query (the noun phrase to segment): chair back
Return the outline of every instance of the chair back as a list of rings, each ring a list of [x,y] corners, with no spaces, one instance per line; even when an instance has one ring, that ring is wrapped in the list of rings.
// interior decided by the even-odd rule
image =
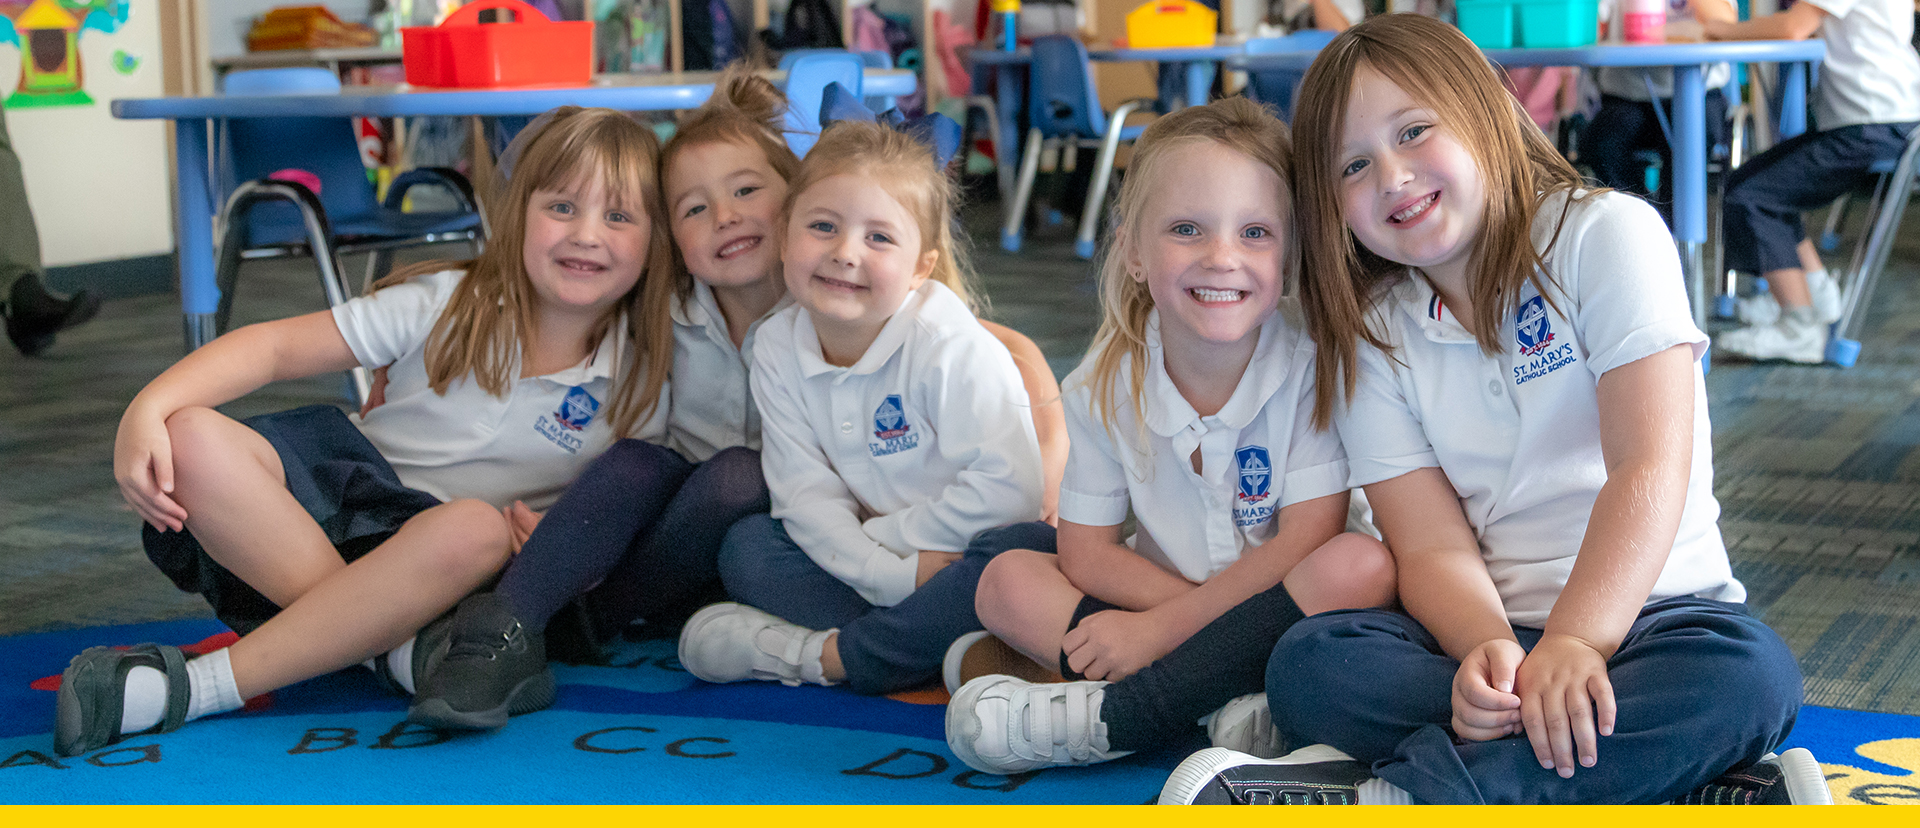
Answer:
[[[788,110],[785,120],[787,142],[796,154],[803,157],[817,141],[821,130],[819,118],[825,87],[835,82],[858,95],[863,90],[864,68],[863,58],[858,54],[842,50],[811,50],[789,62],[783,60],[788,75],[784,92],[788,102]]]
[[[361,160],[357,136],[350,118],[244,118],[227,120],[223,126],[223,196],[241,182],[265,178],[282,170],[299,168],[320,180],[320,199],[330,218],[367,215],[378,210],[374,191]],[[329,70],[317,68],[248,70],[228,74],[222,87],[228,95],[313,94],[339,93],[339,81]],[[304,224],[296,207],[281,201],[256,204],[245,217],[249,245],[305,238]]]
[[[1106,115],[1098,99],[1086,47],[1076,38],[1060,35],[1049,35],[1033,39],[1031,50],[1029,122],[1047,138],[1070,136],[1097,138],[1103,136],[1106,128]]]

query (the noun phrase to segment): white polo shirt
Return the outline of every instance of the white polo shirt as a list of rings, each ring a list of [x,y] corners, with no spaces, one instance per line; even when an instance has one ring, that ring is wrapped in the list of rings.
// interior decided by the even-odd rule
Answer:
[[[1920,120],[1920,60],[1911,44],[1914,8],[1908,0],[1806,0],[1829,15],[1821,21],[1819,34],[1828,48],[1814,95],[1817,128],[1824,131],[1851,125],[1878,123],[1902,123]]]
[[[622,350],[618,325],[585,361],[559,372],[514,381],[505,400],[488,393],[468,377],[453,380],[443,397],[429,386],[424,359],[429,333],[463,279],[464,271],[447,271],[419,277],[333,308],[334,319],[356,359],[368,369],[390,366],[384,404],[364,416],[352,415],[366,437],[392,465],[402,483],[444,499],[476,498],[501,507],[523,499],[534,509],[546,509],[591,460],[615,440],[604,414],[612,375]],[[668,399],[664,388],[659,407],[631,436],[658,441],[663,434]]]
[[[1697,358],[1709,339],[1692,322],[1677,256],[1658,213],[1638,198],[1610,191],[1575,204],[1547,261],[1560,313],[1529,287],[1522,292],[1518,311],[1501,332],[1502,353],[1489,358],[1421,277],[1411,276],[1384,290],[1368,322],[1392,348],[1399,362],[1364,343],[1359,347],[1358,388],[1352,403],[1337,410],[1336,421],[1350,460],[1354,487],[1387,480],[1427,466],[1441,468],[1457,492],[1512,625],[1542,627],[1567,580],[1607,473],[1601,449],[1597,382],[1606,372],[1680,344],[1690,344]],[[1710,429],[1703,376],[1695,363],[1692,462],[1678,535],[1648,602],[1689,594],[1727,601],[1744,601],[1745,589],[1732,575],[1717,524],[1719,507],[1713,495]],[[1535,224],[1534,244],[1544,247],[1565,196],[1549,197]]]
[[[751,387],[763,419],[763,466],[772,497],[772,514],[810,558],[876,606],[895,606],[915,589],[918,550],[961,552],[977,532],[1039,517],[1043,483],[1040,456],[1025,388],[1012,357],[948,288],[929,279],[904,301],[854,366],[839,368],[825,361],[810,316],[797,305],[767,319],[754,345]]]
[[[672,377],[680,392],[675,394],[667,421],[667,446],[694,463],[704,462],[723,449],[738,446],[761,449],[760,418],[749,387],[749,360],[756,334],[767,319],[793,303],[791,297],[783,296],[767,314],[750,324],[740,348],[734,348],[724,316],[709,286],[695,279],[693,292],[685,302],[674,302],[671,311],[674,341]]]
[[[1200,416],[1173,383],[1165,368],[1158,311],[1148,320],[1146,388],[1130,388],[1130,357],[1120,363],[1110,432],[1092,408],[1093,354],[1067,378],[1064,397],[1071,452],[1061,488],[1059,515],[1064,520],[1092,526],[1118,525],[1133,511],[1140,531],[1129,541],[1140,555],[1194,583],[1204,582],[1238,560],[1246,550],[1274,538],[1280,508],[1347,490],[1348,464],[1335,432],[1316,430],[1311,423],[1315,348],[1305,330],[1297,301],[1289,297],[1261,328],[1254,355],[1227,403],[1214,415]],[[1140,397],[1144,428],[1130,400]],[[1202,470],[1195,473],[1190,459],[1199,450]]]

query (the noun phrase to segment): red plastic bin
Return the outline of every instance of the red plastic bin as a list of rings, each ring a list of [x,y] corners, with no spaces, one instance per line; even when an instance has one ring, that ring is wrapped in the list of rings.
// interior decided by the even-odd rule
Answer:
[[[553,21],[523,0],[477,0],[453,12],[439,27],[403,27],[403,60],[408,84],[426,87],[477,88],[548,85],[585,85],[591,82],[593,22],[587,21]],[[494,8],[513,11],[514,23],[480,23],[480,12]]]

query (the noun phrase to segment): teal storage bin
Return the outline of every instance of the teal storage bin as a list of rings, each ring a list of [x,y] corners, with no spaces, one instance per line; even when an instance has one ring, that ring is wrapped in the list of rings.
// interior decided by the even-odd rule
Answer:
[[[1475,45],[1483,49],[1511,48],[1516,45],[1517,13],[1516,4],[1511,0],[1456,0],[1456,25]]]
[[[1597,41],[1598,0],[1520,0],[1520,45],[1529,48],[1566,48],[1592,45]]]
[[[1518,47],[1537,48],[1565,48],[1591,45],[1597,41],[1598,0],[1456,0],[1457,27],[1482,50]]]

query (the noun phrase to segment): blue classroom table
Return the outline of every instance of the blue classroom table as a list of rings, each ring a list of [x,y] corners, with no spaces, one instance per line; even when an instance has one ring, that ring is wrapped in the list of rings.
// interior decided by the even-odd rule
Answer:
[[[337,94],[266,96],[219,96],[118,99],[111,102],[111,114],[122,119],[166,119],[175,121],[177,180],[177,239],[182,307],[188,350],[211,340],[219,295],[215,280],[213,229],[219,188],[213,183],[209,150],[210,122],[217,119],[289,117],[355,117],[486,116],[534,115],[561,105],[610,108],[629,112],[678,110],[696,107],[710,96],[718,72],[675,73],[603,75],[585,87],[452,90],[359,86],[347,87]],[[868,69],[864,79],[866,95],[905,96],[916,90],[917,80],[911,71],[892,69]],[[773,72],[768,77],[784,87],[785,73]]]

